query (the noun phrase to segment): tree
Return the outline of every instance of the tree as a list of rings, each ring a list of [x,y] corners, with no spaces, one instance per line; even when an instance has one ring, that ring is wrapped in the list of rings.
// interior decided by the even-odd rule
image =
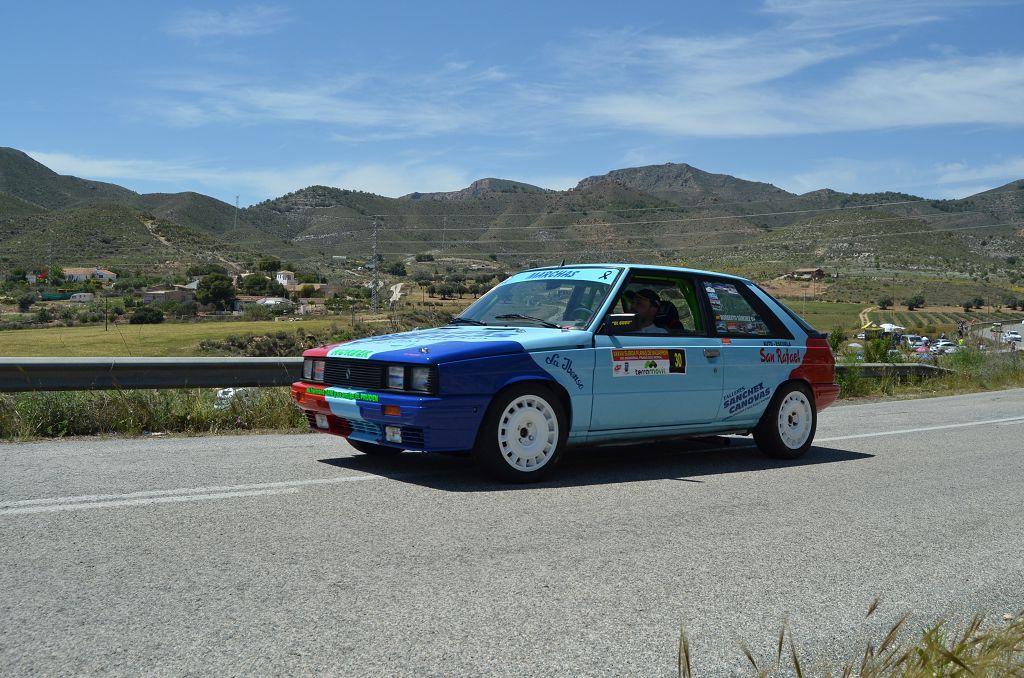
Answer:
[[[228,276],[214,273],[203,277],[197,286],[196,297],[201,304],[212,304],[219,310],[223,310],[235,297],[235,289],[231,280]]]
[[[196,264],[189,267],[185,273],[190,277],[200,277],[216,273],[227,275],[228,273],[227,269],[223,265],[215,263],[205,263],[201,264]]]
[[[407,271],[404,262],[398,261],[387,265],[385,268],[385,272],[392,275],[403,277],[407,275]]]
[[[17,296],[17,305],[20,312],[28,312],[32,304],[34,304],[37,300],[35,293],[28,292]]]
[[[969,300],[962,302],[961,306],[965,312],[970,312],[973,306],[973,302],[972,300]]]
[[[129,320],[129,324],[155,324],[164,322],[164,313],[158,309],[152,306],[144,306],[137,309],[133,314]]]
[[[275,272],[281,269],[281,260],[272,256],[265,256],[260,259],[258,265],[258,269],[262,271]]]
[[[974,308],[981,309],[985,303],[983,298],[979,297],[975,297],[972,301]]]
[[[905,304],[908,310],[914,310],[921,307],[925,306],[925,300],[922,294],[918,294],[905,300]]]
[[[434,261],[434,255],[427,253],[415,254],[415,261],[420,262],[425,262]]]
[[[885,296],[878,299],[878,306],[881,310],[885,310],[889,308],[893,305],[894,301],[891,297]]]

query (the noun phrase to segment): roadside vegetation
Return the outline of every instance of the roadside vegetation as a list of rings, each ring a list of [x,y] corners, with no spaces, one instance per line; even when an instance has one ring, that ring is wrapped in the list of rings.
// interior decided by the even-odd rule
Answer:
[[[785,622],[767,657],[758,657],[747,645],[740,645],[740,651],[750,665],[751,675],[759,677],[778,675],[879,678],[930,678],[936,676],[1024,676],[1024,612],[1006,616],[994,623],[988,623],[983,615],[977,615],[959,627],[944,621],[935,622],[916,633],[908,628],[911,616],[909,612],[900,617],[880,640],[867,642],[863,652],[849,659],[839,667],[824,666],[802,655],[797,641]],[[688,634],[684,630],[679,634],[678,669],[681,678],[703,675]],[[880,604],[876,598],[869,607],[866,617],[871,618]]]
[[[15,440],[88,435],[122,435],[135,436],[155,433],[206,434],[230,432],[303,430],[307,427],[305,416],[291,403],[289,388],[243,389],[229,400],[218,402],[216,389],[120,390],[0,394],[0,439]]]

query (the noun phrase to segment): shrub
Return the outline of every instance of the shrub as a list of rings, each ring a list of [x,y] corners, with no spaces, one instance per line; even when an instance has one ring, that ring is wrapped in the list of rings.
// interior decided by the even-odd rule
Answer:
[[[151,306],[143,306],[134,312],[129,321],[130,324],[155,324],[164,322],[164,313],[158,309]]]
[[[833,353],[834,354],[838,353],[841,346],[848,338],[848,336],[841,326],[838,325],[833,327],[828,336],[828,342]]]

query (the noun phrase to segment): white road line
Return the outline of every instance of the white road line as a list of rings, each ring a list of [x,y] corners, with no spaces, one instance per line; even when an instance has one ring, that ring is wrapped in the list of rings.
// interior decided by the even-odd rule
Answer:
[[[184,495],[164,497],[156,497],[107,501],[28,506],[19,508],[0,509],[0,515],[28,514],[116,507],[168,503],[200,501],[208,500],[292,493],[298,493],[298,488],[283,488],[276,489],[235,492],[209,493],[194,495]]]
[[[244,492],[267,493],[312,485],[331,484],[369,480],[381,480],[383,476],[371,475],[360,475],[323,479],[313,479],[226,486],[215,486],[142,491],[122,494],[104,494],[30,499],[24,500],[0,502],[0,514],[19,512],[21,508],[27,507],[77,505],[131,505],[135,503],[157,503],[151,500],[162,498],[172,498],[180,496],[220,498],[230,496],[250,496]]]
[[[814,442],[817,443],[853,439],[904,434],[985,425],[1003,423],[1024,423],[1024,416],[988,420],[965,422],[954,424],[940,425],[888,431],[884,431],[822,438],[815,438]]]

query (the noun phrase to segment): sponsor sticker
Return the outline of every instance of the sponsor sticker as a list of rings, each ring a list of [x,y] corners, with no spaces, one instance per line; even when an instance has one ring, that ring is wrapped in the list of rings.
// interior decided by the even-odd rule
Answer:
[[[317,395],[347,400],[370,402],[379,402],[379,396],[374,394],[350,391],[343,391],[329,388],[325,389],[311,387],[307,387],[306,393],[312,395]]]
[[[763,381],[753,386],[747,387],[741,387],[726,394],[723,401],[723,407],[727,412],[729,416],[739,413],[767,400],[771,394],[771,389],[765,386]]]
[[[686,374],[686,354],[685,349],[653,348],[640,348],[636,349],[612,349],[612,373],[614,377],[638,377],[674,374]]]
[[[343,348],[339,347],[332,350],[328,353],[328,357],[339,357],[346,358],[367,359],[376,351],[369,349]]]

